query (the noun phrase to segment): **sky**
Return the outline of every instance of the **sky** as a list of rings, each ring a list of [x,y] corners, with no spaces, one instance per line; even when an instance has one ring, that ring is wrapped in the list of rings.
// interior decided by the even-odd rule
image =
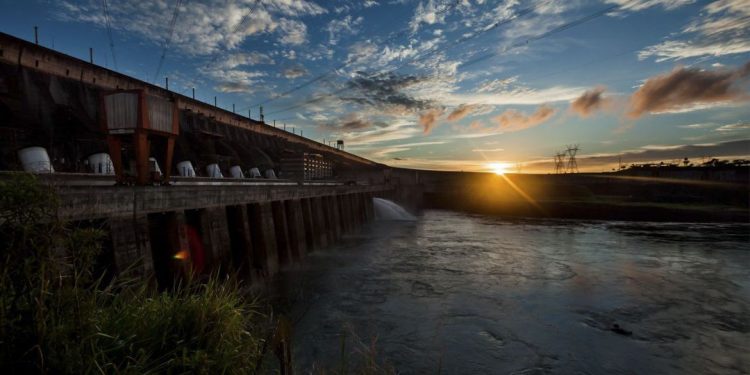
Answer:
[[[87,60],[89,47],[94,48],[95,63],[161,86],[169,76],[169,89],[189,96],[194,87],[198,99],[212,104],[215,96],[220,107],[257,118],[262,105],[266,121],[319,141],[343,140],[347,151],[394,166],[444,170],[487,171],[499,164],[514,172],[545,173],[554,170],[554,155],[569,145],[579,145],[578,164],[581,171],[607,171],[620,164],[689,159],[696,163],[712,158],[736,159],[750,154],[750,0],[573,0],[567,1],[411,0],[114,0],[0,0],[0,31],[32,41],[34,25],[39,27],[39,44]]]

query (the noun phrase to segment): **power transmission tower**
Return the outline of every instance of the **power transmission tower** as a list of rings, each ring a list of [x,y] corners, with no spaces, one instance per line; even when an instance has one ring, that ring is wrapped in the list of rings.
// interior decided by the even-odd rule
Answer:
[[[574,145],[568,145],[566,152],[568,157],[567,166],[567,173],[579,173],[576,158],[577,153],[580,149],[578,144]]]
[[[565,173],[565,164],[564,160],[566,153],[557,151],[555,155],[555,174],[560,174]]]

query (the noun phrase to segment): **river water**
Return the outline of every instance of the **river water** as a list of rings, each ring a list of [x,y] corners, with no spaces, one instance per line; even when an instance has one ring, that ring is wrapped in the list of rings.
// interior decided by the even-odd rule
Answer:
[[[309,254],[303,266],[287,271],[278,287],[291,306],[288,313],[294,324],[294,362],[298,369],[351,367],[365,347],[374,347],[379,361],[402,373],[491,374],[574,373],[582,374],[645,373],[703,374],[710,373],[750,373],[750,224],[681,224],[542,220],[512,220],[446,211],[427,210],[414,222],[375,221],[333,248]],[[617,323],[623,331],[612,330]]]

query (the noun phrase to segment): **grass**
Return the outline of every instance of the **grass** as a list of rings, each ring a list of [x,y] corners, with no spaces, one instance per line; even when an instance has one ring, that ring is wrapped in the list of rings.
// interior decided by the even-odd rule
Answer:
[[[262,355],[266,323],[257,300],[249,298],[236,280],[213,277],[203,282],[184,281],[165,293],[156,292],[145,280],[115,278],[108,282],[95,272],[94,266],[104,233],[98,230],[72,227],[55,219],[57,203],[53,190],[38,183],[33,176],[21,174],[0,183],[0,373],[47,373],[72,374],[116,373],[135,374],[164,373],[241,374],[254,372]]]
[[[109,374],[238,374],[278,372],[286,374],[294,367],[291,358],[291,324],[283,318],[275,319],[269,306],[251,295],[236,278],[212,276],[199,282],[189,278],[175,282],[175,287],[163,292],[157,291],[149,280],[119,277],[98,273],[96,265],[105,233],[97,229],[76,227],[57,219],[58,202],[54,190],[38,182],[32,175],[19,173],[0,181],[0,373]],[[342,335],[342,362],[329,369],[318,366],[303,372],[321,374],[365,374],[396,373],[392,369],[377,362],[374,341],[365,346],[352,332],[349,336],[350,346],[346,347],[347,339]],[[286,349],[283,361],[274,360],[267,352],[276,352],[277,356]]]

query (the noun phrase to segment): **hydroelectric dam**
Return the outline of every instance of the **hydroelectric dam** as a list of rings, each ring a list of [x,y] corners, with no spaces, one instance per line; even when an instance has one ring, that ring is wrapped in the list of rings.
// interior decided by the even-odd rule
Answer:
[[[35,173],[41,182],[52,187],[59,197],[58,217],[76,224],[104,229],[109,235],[104,247],[108,265],[114,273],[127,271],[146,277],[155,277],[160,285],[168,285],[175,277],[189,272],[238,272],[259,282],[277,273],[281,267],[301,261],[307,252],[328,246],[374,217],[373,198],[378,197],[419,204],[418,172],[394,169],[305,137],[298,132],[280,128],[238,114],[201,101],[12,36],[0,33],[0,179],[10,178],[15,170]]]

